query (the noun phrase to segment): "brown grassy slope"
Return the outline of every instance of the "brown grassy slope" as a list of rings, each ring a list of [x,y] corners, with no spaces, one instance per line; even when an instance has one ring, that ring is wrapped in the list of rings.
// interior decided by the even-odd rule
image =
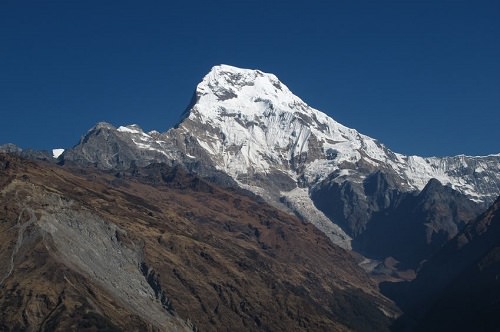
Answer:
[[[73,268],[61,252],[54,237],[44,227],[50,219],[50,215],[62,209],[58,206],[71,201],[57,190],[55,184],[63,184],[62,177],[72,175],[64,173],[59,174],[52,169],[12,157],[0,154],[0,331],[98,331],[141,331],[164,330],[161,326],[139,315],[111,292],[97,282],[91,273]],[[164,326],[171,330],[183,330],[187,327],[174,319],[172,323],[168,322],[170,315],[164,315]],[[71,207],[75,222],[79,215],[77,211],[86,209],[75,202]],[[77,188],[73,186],[64,190],[78,192]],[[89,248],[67,248],[84,251]],[[61,201],[53,201],[54,197]]]
[[[393,305],[378,293],[376,286],[354,262],[349,253],[331,244],[325,236],[313,227],[250,197],[216,187],[180,170],[156,166],[139,170],[135,176],[105,174],[92,170],[80,170],[19,161],[6,156],[11,165],[0,173],[2,189],[16,177],[17,191],[29,194],[30,186],[36,186],[40,192],[53,193],[73,203],[72,207],[92,214],[117,227],[114,238],[124,249],[130,248],[140,253],[141,261],[137,266],[166,309],[191,322],[202,331],[282,330],[299,331],[387,330],[389,321],[380,310],[393,311]],[[68,294],[70,288],[75,294],[71,303],[84,309],[69,309],[71,305],[63,300],[67,312],[90,312],[110,326],[147,326],[146,319],[135,313],[130,324],[123,315],[134,310],[113,297],[113,289],[93,281],[91,273],[75,266],[59,252],[60,247],[50,245],[55,240],[40,230],[40,236],[32,241],[48,259],[43,260],[30,253],[25,259],[34,271],[33,275],[26,273],[18,263],[1,288],[0,309],[5,310],[4,325],[25,322],[26,294],[51,294],[47,310],[38,311],[47,319],[60,302],[61,292]],[[12,253],[17,232],[2,231],[2,251]],[[9,210],[24,198],[10,198],[3,195],[0,208]],[[17,210],[2,218],[2,230],[12,226],[19,215]],[[46,214],[49,207],[30,203],[35,213]],[[59,324],[71,324],[78,316],[69,314],[59,320]],[[44,274],[43,269],[58,271],[56,281]],[[11,302],[17,289],[24,295],[13,306]],[[75,287],[71,288],[68,280],[59,276],[66,270],[66,278],[73,278]]]

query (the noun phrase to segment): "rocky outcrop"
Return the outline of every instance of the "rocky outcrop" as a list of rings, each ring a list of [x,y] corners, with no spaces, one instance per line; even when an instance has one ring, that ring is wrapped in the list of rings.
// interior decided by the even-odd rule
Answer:
[[[343,227],[352,238],[352,245],[355,250],[369,257],[382,260],[388,257],[395,258],[399,263],[400,268],[417,269],[420,263],[429,257],[454,236],[470,221],[482,212],[481,205],[471,201],[465,196],[447,186],[443,186],[438,180],[432,179],[422,191],[406,193],[399,191],[391,178],[382,172],[375,172],[367,177],[362,183],[327,181],[314,188],[311,196],[317,207],[333,220]]]
[[[403,194],[394,183],[392,179],[384,173],[376,171],[360,182],[347,181],[339,182],[335,173],[329,178],[312,188],[311,193],[311,197],[316,206],[344,229],[352,236],[355,237],[363,233],[366,229],[368,224],[375,213],[393,208],[398,205]]]
[[[132,129],[123,132],[108,123],[101,122],[87,132],[76,146],[71,149],[66,150],[63,155],[63,162],[72,162],[82,166],[94,166],[100,169],[109,170],[111,169],[118,170],[128,169],[134,166],[145,166],[154,162],[166,162],[171,163],[173,159],[158,151],[140,149],[136,147],[133,134],[136,132]]]

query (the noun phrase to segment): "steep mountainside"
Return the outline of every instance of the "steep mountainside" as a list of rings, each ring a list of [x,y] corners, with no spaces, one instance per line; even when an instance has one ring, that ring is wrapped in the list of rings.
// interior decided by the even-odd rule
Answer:
[[[442,248],[425,264],[415,280],[410,283],[383,284],[383,289],[404,308],[405,314],[395,326],[396,330],[409,331],[496,331],[500,329],[500,318],[498,314],[500,307],[500,197],[485,214],[481,215],[476,221],[470,223],[455,237]]]
[[[455,235],[470,221],[482,212],[478,204],[471,201],[464,195],[447,186],[443,186],[438,180],[432,179],[421,192],[414,192],[406,193],[393,189],[387,189],[390,185],[387,178],[383,173],[378,172],[369,176],[363,184],[363,189],[367,196],[368,200],[362,200],[352,184],[347,182],[342,185],[335,184],[320,191],[313,191],[312,196],[318,207],[328,215],[333,217],[342,227],[357,235],[353,245],[355,250],[369,257],[380,260],[390,257],[395,258],[400,269],[417,269],[420,263],[431,255]],[[359,213],[360,209],[371,213]]]
[[[387,299],[380,295],[374,282],[355,263],[350,253],[333,244],[314,227],[236,190],[224,189],[185,172],[182,167],[170,167],[164,164],[152,164],[144,168],[135,166],[125,171],[104,172],[94,169],[30,162],[11,155],[0,154],[0,266],[0,306],[2,330],[137,330],[179,330],[198,329],[204,331],[275,331],[279,330],[302,331],[362,331],[387,330],[391,320],[384,314],[395,315],[398,311]]]
[[[351,238],[358,242],[357,237],[366,230],[376,213],[394,213],[391,209],[403,194],[421,191],[433,177],[443,184],[452,188],[484,208],[500,194],[500,155],[477,157],[462,156],[439,158],[425,158],[394,153],[377,141],[337,122],[323,113],[308,106],[273,75],[256,70],[250,70],[221,65],[213,68],[197,87],[193,100],[179,124],[165,133],[151,132],[145,133],[136,125],[116,128],[107,124],[101,124],[92,129],[74,148],[65,152],[61,158],[64,162],[71,161],[81,164],[93,164],[102,169],[126,169],[132,165],[142,166],[156,161],[180,163],[204,177],[209,177],[229,185],[236,184],[261,196],[270,203],[293,212],[304,220],[313,223],[335,243],[351,249]],[[339,198],[327,204],[337,204],[340,210],[333,214],[323,207],[325,198],[332,195]],[[371,191],[373,179],[380,175],[384,178],[385,186]]]

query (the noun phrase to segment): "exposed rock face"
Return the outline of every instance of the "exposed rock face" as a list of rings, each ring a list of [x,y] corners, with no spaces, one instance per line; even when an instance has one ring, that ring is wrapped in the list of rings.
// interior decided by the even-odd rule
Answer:
[[[63,331],[79,329],[138,330],[182,330],[197,329],[205,331],[235,330],[242,331],[258,330],[325,331],[370,330],[387,331],[391,320],[384,314],[397,315],[397,309],[378,292],[376,285],[356,264],[349,253],[333,244],[314,227],[236,190],[222,189],[185,172],[182,168],[156,164],[144,168],[136,167],[128,171],[102,173],[92,168],[81,169],[29,162],[9,155],[0,155],[3,164],[9,165],[0,172],[0,235],[0,286],[0,309],[2,330],[34,329]]]
[[[450,188],[442,185],[436,180],[431,180],[427,186],[418,194],[401,195],[390,209],[384,209],[374,213],[366,230],[355,240],[355,248],[361,252],[365,252],[378,258],[392,257],[400,262],[399,268],[417,269],[424,260],[430,257],[459,232],[467,223],[475,218],[482,210],[479,205],[469,200],[463,195]]]
[[[318,208],[344,228],[353,238],[353,249],[372,258],[382,260],[388,257],[393,257],[400,263],[399,268],[405,268],[416,269],[423,260],[427,258],[458,233],[469,221],[474,219],[482,210],[480,205],[470,200],[464,195],[447,186],[443,186],[438,180],[432,179],[421,192],[411,192],[407,193],[399,191],[391,180],[384,173],[376,172],[369,176],[361,183],[345,182],[341,184],[332,181],[315,188],[311,195]]]
[[[107,123],[101,122],[87,132],[87,134],[81,138],[79,144],[72,149],[65,151],[64,156],[64,161],[71,161],[80,165],[87,166],[92,165],[105,170],[114,169],[118,170],[127,169],[133,166],[145,166],[155,162],[172,162],[172,158],[156,150],[144,150],[137,147],[135,138],[138,134],[137,142],[141,142],[142,135],[147,135],[141,129],[130,126],[127,131],[121,131]]]
[[[223,65],[214,67],[198,86],[192,101],[179,124],[165,133],[152,132],[144,133],[137,125],[115,128],[107,124],[96,125],[73,149],[64,152],[62,159],[66,162],[75,162],[82,165],[93,164],[102,169],[124,170],[132,166],[144,166],[154,162],[179,163],[202,176],[229,186],[239,186],[260,195],[269,203],[292,212],[323,230],[333,242],[347,248],[351,248],[351,239],[363,233],[375,214],[391,210],[405,194],[422,190],[433,177],[485,207],[500,194],[500,155],[481,157],[462,156],[439,158],[425,158],[394,153],[375,140],[338,123],[323,113],[308,106],[273,75],[256,70],[248,70]],[[328,225],[327,219],[334,223],[333,227]],[[338,210],[332,214],[332,205]]]
[[[218,170],[203,158],[195,158],[186,153],[186,145],[189,145],[189,140],[156,132],[144,133],[142,129],[136,125],[116,128],[110,124],[101,122],[87,132],[76,146],[71,149],[65,150],[61,158],[63,164],[68,163],[86,167],[93,166],[99,169],[121,171],[136,167],[142,167],[156,163],[164,163],[171,166],[182,164],[187,170],[195,172],[205,178],[209,179],[213,182],[222,184],[226,186],[237,186],[234,180],[226,174]]]
[[[410,283],[383,284],[383,289],[399,303],[405,309],[405,315],[395,324],[395,330],[408,331],[494,331],[500,328],[500,319],[498,315],[498,303],[500,303],[500,285],[498,281],[500,270],[500,197],[486,213],[482,214],[476,221],[470,223],[423,266],[416,279]]]

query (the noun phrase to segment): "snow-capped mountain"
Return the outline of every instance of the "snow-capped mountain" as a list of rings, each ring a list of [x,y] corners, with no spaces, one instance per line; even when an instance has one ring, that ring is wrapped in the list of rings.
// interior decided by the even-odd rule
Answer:
[[[282,172],[296,181],[298,176],[309,185],[314,185],[336,171],[343,177],[357,177],[360,181],[366,176],[365,169],[392,169],[399,177],[401,187],[411,190],[421,190],[432,177],[479,201],[490,201],[496,198],[498,192],[492,195],[488,187],[477,186],[476,175],[484,178],[489,182],[494,182],[500,170],[498,162],[500,155],[481,157],[424,158],[416,156],[405,156],[391,151],[374,139],[342,125],[323,113],[309,106],[294,94],[273,75],[256,70],[248,70],[222,65],[213,68],[198,86],[196,92],[196,101],[186,118],[179,127],[187,132],[200,125],[209,130],[205,135],[196,135],[195,139],[213,159],[217,167],[236,178],[246,174]],[[464,177],[463,169],[469,169],[472,176]],[[355,169],[346,165],[361,164]]]
[[[336,243],[349,249],[351,237],[364,230],[371,212],[387,208],[392,202],[371,202],[373,194],[366,191],[366,181],[375,173],[384,173],[385,189],[402,193],[421,191],[433,177],[479,204],[490,204],[500,193],[500,154],[481,157],[462,156],[439,158],[426,158],[395,153],[376,140],[344,126],[325,114],[311,107],[294,94],[272,74],[224,65],[214,67],[197,86],[193,100],[177,126],[164,133],[154,132],[145,133],[136,125],[116,127],[102,123],[91,129],[73,149],[65,151],[61,158],[66,161],[92,163],[103,169],[125,169],[132,165],[143,166],[153,162],[181,163],[203,175],[215,178],[227,175],[240,186],[260,195],[270,203],[286,207],[322,230]],[[337,222],[318,209],[311,198],[326,190],[330,194],[336,185],[340,190],[344,183],[348,183],[357,200],[367,202],[368,217],[353,217],[360,204],[352,202],[342,207],[345,219],[358,226],[338,227]],[[386,192],[381,200],[391,200]]]

